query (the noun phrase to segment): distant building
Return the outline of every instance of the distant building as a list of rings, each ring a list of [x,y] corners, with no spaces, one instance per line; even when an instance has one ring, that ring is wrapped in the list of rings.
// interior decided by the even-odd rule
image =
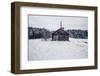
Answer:
[[[63,30],[65,29],[62,27],[62,22],[60,22],[60,28],[52,33],[52,41],[69,41],[69,33]]]

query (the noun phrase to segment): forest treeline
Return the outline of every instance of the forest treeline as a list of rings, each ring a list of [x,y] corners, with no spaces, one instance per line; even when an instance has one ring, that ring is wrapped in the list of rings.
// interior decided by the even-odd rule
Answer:
[[[51,30],[45,29],[45,28],[33,28],[33,27],[28,27],[28,37],[29,39],[38,39],[38,38],[44,38],[44,39],[47,39],[52,37],[52,34],[54,31],[50,31]],[[71,38],[87,39],[88,38],[88,30],[80,30],[80,29],[69,29],[69,30],[64,30],[69,33],[69,37],[71,37]],[[55,31],[56,31],[56,30]]]

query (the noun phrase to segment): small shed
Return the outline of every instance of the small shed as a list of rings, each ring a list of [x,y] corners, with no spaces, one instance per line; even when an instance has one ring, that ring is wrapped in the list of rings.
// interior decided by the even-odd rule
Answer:
[[[69,33],[65,31],[63,27],[62,26],[62,21],[60,24],[60,27],[61,25],[60,29],[57,30],[52,33],[52,41],[69,41]]]

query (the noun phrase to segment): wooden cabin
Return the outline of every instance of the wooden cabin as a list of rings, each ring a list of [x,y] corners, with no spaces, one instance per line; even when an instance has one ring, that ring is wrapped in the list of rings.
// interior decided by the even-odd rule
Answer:
[[[63,27],[62,26],[62,21],[60,24],[61,27],[57,30],[52,33],[52,41],[69,41],[69,33],[65,31]]]

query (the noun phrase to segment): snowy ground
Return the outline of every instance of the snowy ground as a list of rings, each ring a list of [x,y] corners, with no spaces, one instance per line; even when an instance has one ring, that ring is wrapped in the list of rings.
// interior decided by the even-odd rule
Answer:
[[[29,40],[29,44],[28,59],[31,60],[56,60],[60,59],[58,60],[67,59],[76,59],[87,58],[88,56],[88,43],[87,41],[89,40],[85,39],[78,39],[70,38],[70,41],[51,41],[49,40],[47,41],[39,39],[35,39]]]

